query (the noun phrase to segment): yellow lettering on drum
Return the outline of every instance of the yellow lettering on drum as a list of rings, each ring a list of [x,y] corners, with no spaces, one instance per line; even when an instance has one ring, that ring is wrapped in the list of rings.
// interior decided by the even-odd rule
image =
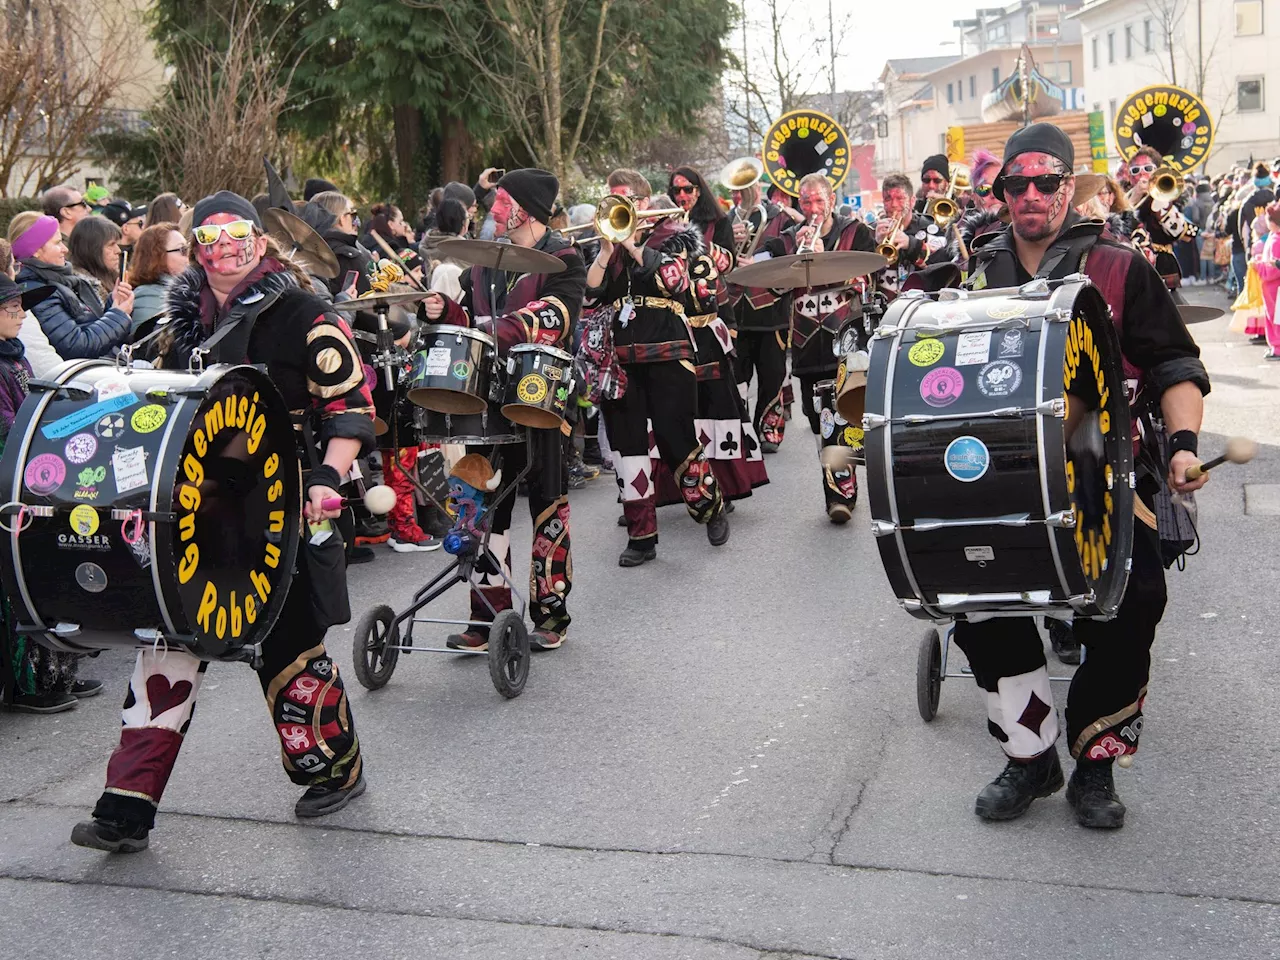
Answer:
[[[273,533],[279,533],[283,531],[284,515],[284,511],[277,510],[269,512],[269,531]]]
[[[278,471],[280,460],[278,453],[272,453],[265,462],[264,467],[264,477],[269,480]]]
[[[179,501],[183,508],[194,513],[200,506],[201,498],[198,487],[193,486],[189,484],[183,484],[179,489]]]
[[[210,443],[224,426],[223,409],[221,404],[215,404],[206,412],[204,421],[206,434],[207,433]]]
[[[255,570],[251,572],[250,577],[256,591],[261,602],[265,604],[272,588],[267,576]]]
[[[185,542],[191,540],[195,532],[195,519],[194,514],[186,514],[179,519],[179,525],[180,539]]]
[[[183,470],[185,475],[190,482],[198,487],[204,482],[204,474],[201,462],[189,453],[184,457],[183,466]]]
[[[202,458],[207,454],[208,444],[203,430],[197,429],[193,437],[193,443],[198,457]]]
[[[271,568],[277,568],[279,564],[280,554],[280,549],[274,544],[268,543],[265,550],[264,561]]]
[[[188,583],[199,567],[199,549],[195,543],[189,543],[183,557],[179,564],[178,574],[180,584]]]
[[[253,596],[249,595],[245,597],[244,605],[246,621],[251,625],[256,622],[257,612],[257,606]]]
[[[282,480],[276,480],[268,490],[268,501],[274,503],[282,495],[283,489],[283,484]]]
[[[236,594],[233,590],[230,595],[231,621],[231,630],[233,638],[239,638],[243,631],[243,615],[236,601]]]
[[[244,428],[246,423],[246,417],[249,406],[249,400],[247,396],[242,396],[239,401],[236,416],[236,426],[239,428]]]
[[[247,449],[250,454],[255,454],[265,433],[266,427],[266,420],[264,416],[259,415],[252,424],[249,430],[249,440],[247,444]]]
[[[1103,409],[1099,416],[1099,428],[1104,435],[1109,435],[1111,431],[1111,420],[1109,411]]]
[[[196,618],[203,631],[207,634],[211,632],[211,619],[217,607],[217,590],[212,581],[207,581],[198,610]]]

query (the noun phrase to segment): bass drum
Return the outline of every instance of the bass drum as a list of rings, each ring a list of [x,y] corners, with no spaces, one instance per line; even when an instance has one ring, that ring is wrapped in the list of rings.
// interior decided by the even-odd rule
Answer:
[[[878,549],[895,594],[913,616],[938,621],[1005,615],[1113,617],[1123,597],[1132,550],[1134,478],[1130,419],[1118,338],[1101,295],[1086,278],[1078,276],[1014,289],[928,295],[912,291],[894,301],[872,341],[865,424],[868,495]]]
[[[0,522],[5,529],[0,565],[19,631],[57,650],[85,652],[108,648],[168,645],[209,660],[252,660],[279,615],[292,579],[299,543],[302,483],[293,425],[286,405],[267,375],[250,366],[217,366],[198,373],[120,368],[112,361],[64,362],[48,380],[34,380],[12,428],[0,464]]]

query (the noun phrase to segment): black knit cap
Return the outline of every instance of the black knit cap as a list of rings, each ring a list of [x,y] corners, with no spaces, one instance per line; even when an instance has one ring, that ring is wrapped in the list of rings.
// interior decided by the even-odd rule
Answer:
[[[125,200],[113,200],[102,208],[101,215],[117,226],[122,226],[136,216],[129,202]]]
[[[939,173],[944,180],[950,181],[951,177],[949,161],[945,155],[937,154],[927,158],[922,165],[921,175],[922,179],[928,172],[933,171]]]
[[[309,201],[319,193],[332,191],[336,192],[340,192],[338,187],[331,182],[321,178],[309,178],[304,182],[303,197],[305,201]]]
[[[515,201],[535,219],[544,224],[549,222],[554,204],[559,191],[558,179],[550,172],[535,168],[522,168],[508,172],[499,180],[497,187],[504,189]]]
[[[1004,200],[1004,191],[1002,181],[1009,163],[1018,155],[1026,153],[1043,153],[1056,158],[1063,162],[1070,172],[1074,167],[1074,147],[1068,135],[1055,125],[1048,123],[1035,123],[1015,131],[1006,142],[1004,153],[1005,161],[1000,173],[993,184],[993,193],[999,200]]]
[[[193,212],[192,227],[201,225],[211,216],[221,213],[231,214],[252,222],[261,232],[263,228],[257,211],[251,202],[238,194],[223,190],[196,203]]]

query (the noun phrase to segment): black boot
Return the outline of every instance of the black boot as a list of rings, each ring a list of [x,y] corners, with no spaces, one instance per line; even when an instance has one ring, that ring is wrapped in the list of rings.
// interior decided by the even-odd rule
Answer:
[[[1066,797],[1073,810],[1078,823],[1086,827],[1100,829],[1116,829],[1123,826],[1126,810],[1125,806],[1119,799],[1115,789],[1113,777],[1113,761],[1109,759],[1102,761],[1079,760],[1067,786]]]
[[[1056,749],[1052,747],[1040,755],[1029,760],[1010,759],[1003,772],[981,791],[975,803],[975,813],[983,819],[999,821],[1016,819],[1024,814],[1035,799],[1049,796],[1063,787],[1064,777]]]
[[[629,545],[619,556],[619,567],[637,567],[648,561],[656,559],[656,548],[651,546],[646,548],[637,548]]]
[[[707,536],[710,543],[714,546],[722,546],[729,538],[730,531],[729,527],[728,512],[722,504],[720,511],[707,523]]]
[[[115,853],[127,853],[138,852],[147,848],[149,844],[149,828],[140,825],[97,819],[78,823],[73,829],[71,837],[72,842],[79,846]]]
[[[1054,618],[1046,618],[1051,645],[1055,655],[1060,662],[1067,665],[1078,665],[1081,661],[1081,644],[1075,639],[1072,625],[1064,621]]]

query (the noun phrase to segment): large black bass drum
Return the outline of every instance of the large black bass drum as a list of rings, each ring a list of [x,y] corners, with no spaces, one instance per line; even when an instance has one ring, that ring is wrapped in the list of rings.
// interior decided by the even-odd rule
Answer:
[[[0,464],[0,566],[18,630],[57,650],[79,651],[157,645],[183,649],[203,659],[252,661],[279,614],[291,581],[299,543],[301,480],[295,433],[285,401],[265,374],[250,366],[219,366],[187,372],[122,367],[105,360],[64,362],[47,380],[35,380],[9,434]]]
[[[1105,618],[1114,615],[1124,594],[1132,551],[1134,478],[1130,420],[1118,338],[1104,300],[1087,278],[1075,276],[1059,281],[1036,281],[1014,289],[903,294],[891,305],[872,340],[864,422],[868,495],[879,552],[895,594],[913,616],[937,621],[1034,614]]]

